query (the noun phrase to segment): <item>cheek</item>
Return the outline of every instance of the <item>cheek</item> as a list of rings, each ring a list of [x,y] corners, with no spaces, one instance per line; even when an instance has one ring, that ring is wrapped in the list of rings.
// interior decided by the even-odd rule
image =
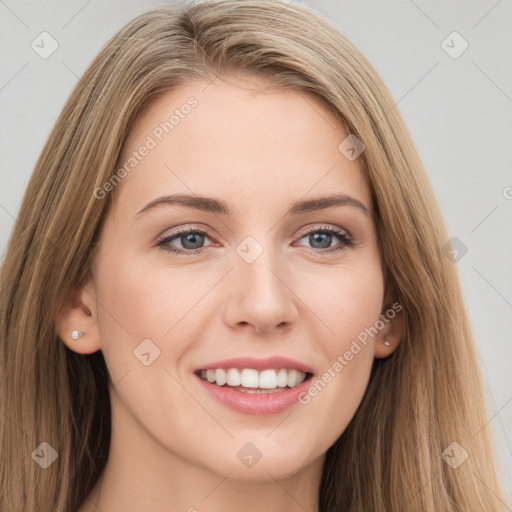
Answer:
[[[301,297],[319,321],[318,333],[326,343],[324,350],[332,359],[336,357],[340,351],[344,351],[345,344],[375,324],[382,310],[383,292],[382,274],[378,263],[370,265],[362,261],[357,262],[349,261],[346,265],[335,268],[325,268],[305,280],[301,277]]]
[[[308,391],[300,397],[301,403],[307,412],[306,416],[310,429],[323,429],[325,448],[329,447],[343,431],[353,417],[361,401],[367,386],[374,358],[374,344],[379,338],[375,325],[381,312],[383,295],[382,275],[379,267],[364,266],[364,271],[346,267],[338,272],[335,279],[316,281],[322,285],[316,288],[316,293],[308,295],[308,304],[323,323],[322,331],[324,335],[317,338],[318,351],[322,353],[324,364],[320,374],[316,375]]]
[[[180,341],[176,336],[178,329],[181,335],[200,310],[202,306],[197,302],[209,289],[215,281],[211,276],[191,281],[190,269],[185,267],[163,268],[161,263],[157,265],[143,265],[141,259],[134,256],[120,256],[109,252],[109,257],[104,259],[102,265],[98,267],[98,301],[101,305],[100,310],[100,326],[104,350],[108,351],[113,343],[116,347],[129,345],[132,351],[142,340],[148,338],[154,341],[162,352],[168,352],[170,346],[175,351],[180,347]]]
[[[164,277],[170,275],[161,268],[144,268],[136,257],[123,257],[110,250],[108,254],[97,267],[97,287],[99,310],[99,321],[102,349],[108,369],[115,387],[113,407],[117,407],[118,420],[128,411],[157,436],[184,420],[174,411],[185,410],[189,412],[188,421],[197,422],[204,421],[204,413],[177,382],[180,377],[175,371],[190,338],[182,334],[193,319],[187,315],[198,299],[207,289],[207,282],[200,287],[190,287],[190,272],[187,279],[186,271],[173,270],[172,282]],[[188,423],[183,429],[191,428]]]
[[[368,384],[374,357],[373,342],[361,342],[347,330],[345,335],[338,337],[337,341],[330,346],[323,347],[327,362],[320,373],[314,376],[308,389],[299,397],[299,401],[304,410],[301,417],[305,418],[304,429],[310,432],[316,432],[320,448],[324,451],[328,449],[344,431],[354,416],[361,402]],[[359,331],[354,325],[353,332]]]

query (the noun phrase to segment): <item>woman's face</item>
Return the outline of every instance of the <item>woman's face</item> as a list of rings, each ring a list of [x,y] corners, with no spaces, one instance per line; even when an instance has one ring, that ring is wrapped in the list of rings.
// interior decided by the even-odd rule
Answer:
[[[349,134],[317,99],[305,94],[264,89],[264,82],[220,81],[190,83],[160,97],[139,116],[123,150],[121,165],[133,158],[119,184],[114,187],[114,202],[101,234],[92,279],[85,288],[96,300],[93,313],[97,320],[98,340],[114,385],[111,389],[113,431],[121,438],[159,447],[161,455],[239,479],[283,478],[319,460],[345,429],[364,395],[376,348],[385,334],[363,337],[385,311],[382,270],[375,224],[371,215],[371,196],[358,158],[338,148]],[[312,201],[335,196],[353,198],[337,204]],[[307,392],[316,381],[317,391]]]

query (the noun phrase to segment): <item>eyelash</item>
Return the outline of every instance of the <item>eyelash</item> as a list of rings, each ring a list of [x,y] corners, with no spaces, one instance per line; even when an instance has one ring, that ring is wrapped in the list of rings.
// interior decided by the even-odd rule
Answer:
[[[355,245],[354,240],[343,232],[342,229],[330,227],[323,227],[310,230],[302,234],[299,238],[299,240],[313,233],[331,234],[337,236],[342,242],[340,245],[333,248],[321,249],[310,248],[311,251],[317,254],[334,253]],[[209,232],[199,229],[188,228],[177,232],[159,239],[157,242],[157,246],[161,247],[168,252],[183,255],[197,254],[208,248],[190,249],[184,249],[184,250],[173,248],[167,245],[173,240],[178,239],[183,236],[190,234],[197,234],[209,236]]]

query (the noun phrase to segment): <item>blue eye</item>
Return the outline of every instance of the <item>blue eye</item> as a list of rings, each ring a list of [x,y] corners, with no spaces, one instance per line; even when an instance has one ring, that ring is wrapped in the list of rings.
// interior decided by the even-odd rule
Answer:
[[[329,253],[341,250],[354,244],[350,237],[341,230],[337,228],[325,227],[318,229],[318,228],[311,230],[302,236],[300,240],[307,238],[312,245],[312,249],[318,252],[329,252]],[[339,245],[332,247],[331,244],[334,238],[338,238],[341,242]]]
[[[159,241],[157,245],[165,247],[170,252],[181,254],[197,254],[203,249],[202,245],[208,236],[207,232],[197,229],[186,229],[166,237]],[[182,248],[171,247],[170,243],[177,239],[182,244]]]
[[[184,255],[197,254],[203,251],[208,246],[203,247],[205,240],[209,238],[208,233],[202,230],[189,228],[189,229],[182,230],[158,240],[157,246],[161,247],[170,252]],[[341,229],[330,227],[314,228],[302,235],[299,240],[307,238],[312,245],[311,249],[317,253],[332,253],[354,245],[354,241]],[[332,247],[333,238],[337,238],[341,243]],[[170,244],[177,240],[181,244],[181,248]]]

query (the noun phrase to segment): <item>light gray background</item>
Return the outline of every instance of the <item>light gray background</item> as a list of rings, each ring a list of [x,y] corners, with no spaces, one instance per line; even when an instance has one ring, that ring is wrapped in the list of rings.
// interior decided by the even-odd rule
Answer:
[[[510,0],[452,1],[403,0],[397,1],[305,0],[300,2],[318,11],[330,20],[362,50],[387,84],[411,132],[435,190],[451,236],[457,237],[467,248],[467,253],[457,262],[482,361],[483,371],[491,402],[488,428],[493,430],[509,500],[512,487],[512,292],[512,238],[511,234],[512,198],[511,148],[512,144],[512,4]],[[149,0],[29,1],[0,0],[0,48],[1,58],[0,81],[1,131],[0,250],[2,254],[19,208],[22,195],[40,151],[73,86],[108,38],[137,14],[162,2]],[[60,46],[48,59],[42,59],[31,47],[32,42],[42,31],[48,31]],[[457,59],[451,58],[440,45],[454,30],[469,43],[469,48]]]

